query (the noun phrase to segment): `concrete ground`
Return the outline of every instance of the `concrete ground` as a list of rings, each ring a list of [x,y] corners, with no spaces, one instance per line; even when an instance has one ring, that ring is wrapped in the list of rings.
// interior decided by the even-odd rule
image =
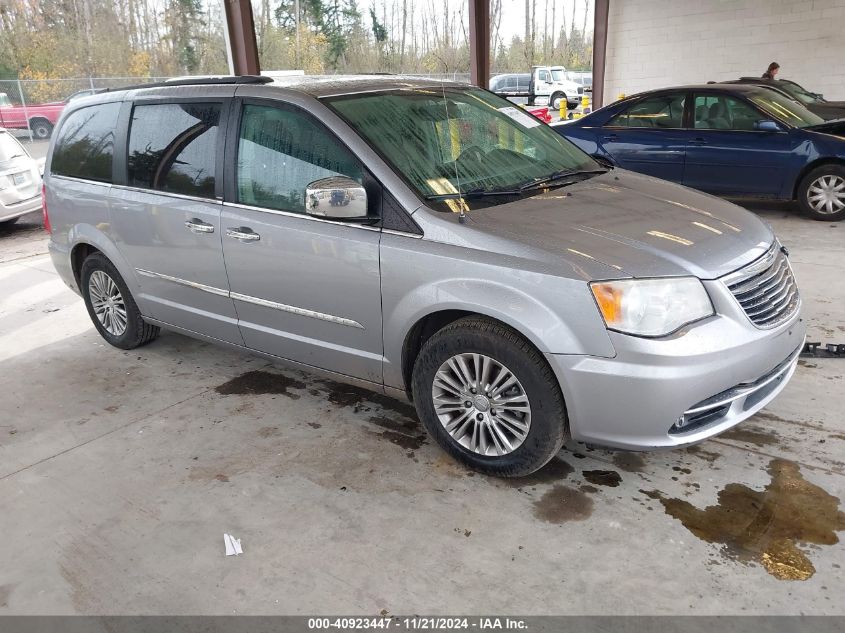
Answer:
[[[0,233],[0,614],[492,614],[845,614],[845,545],[838,541],[845,526],[845,397],[841,386],[845,359],[803,359],[790,385],[767,409],[731,432],[693,449],[647,454],[615,453],[572,443],[539,474],[518,482],[492,479],[465,470],[427,440],[409,407],[168,332],[147,347],[127,352],[107,346],[91,326],[81,300],[60,283],[52,268],[36,215]],[[812,341],[845,342],[845,226],[811,222],[786,209],[756,211],[774,226],[790,250],[802,291]],[[242,539],[243,556],[224,557],[223,533]]]

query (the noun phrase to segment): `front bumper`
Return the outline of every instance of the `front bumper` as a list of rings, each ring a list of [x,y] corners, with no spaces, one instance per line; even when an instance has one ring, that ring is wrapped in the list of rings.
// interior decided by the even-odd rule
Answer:
[[[12,204],[4,205],[0,204],[0,222],[16,218],[41,209],[41,198],[39,194],[31,198]]]
[[[609,332],[616,354],[614,358],[546,354],[560,382],[566,400],[571,434],[576,440],[624,449],[639,450],[676,447],[696,443],[726,430],[759,411],[783,389],[794,372],[803,345],[806,328],[798,310],[790,319],[774,329],[762,330],[754,326],[721,281],[704,281],[713,302],[716,315],[662,339],[645,339]]]

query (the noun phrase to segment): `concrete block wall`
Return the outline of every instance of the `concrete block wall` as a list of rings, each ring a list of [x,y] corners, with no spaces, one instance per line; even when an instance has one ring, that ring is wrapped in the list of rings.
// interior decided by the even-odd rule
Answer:
[[[605,104],[615,101],[620,93],[629,95],[640,91],[662,87],[761,75],[772,60],[781,64],[779,78],[791,79],[831,100],[845,100],[845,0],[609,0],[607,64],[605,83]]]

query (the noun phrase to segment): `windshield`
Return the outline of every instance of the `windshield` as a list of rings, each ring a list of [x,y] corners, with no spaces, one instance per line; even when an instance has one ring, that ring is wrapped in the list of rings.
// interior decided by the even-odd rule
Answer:
[[[748,95],[750,99],[767,113],[779,120],[799,128],[803,128],[824,123],[822,118],[806,109],[803,105],[799,104],[783,95],[771,90],[767,90],[763,92],[755,92]]]
[[[26,156],[25,150],[22,147],[8,132],[0,132],[0,162],[6,162],[13,159],[13,158]]]
[[[473,192],[477,195],[514,190],[533,182],[571,172],[600,170],[599,165],[568,141],[519,107],[486,91],[475,88],[426,88],[328,98],[326,102],[334,109],[423,197],[430,198]]]
[[[561,69],[552,69],[551,72],[554,82],[561,82],[567,79],[566,75],[565,70]]]
[[[786,92],[790,95],[798,99],[804,104],[817,103],[823,102],[825,100],[819,98],[817,94],[809,92],[800,85],[788,80],[778,80],[777,84],[780,89]]]

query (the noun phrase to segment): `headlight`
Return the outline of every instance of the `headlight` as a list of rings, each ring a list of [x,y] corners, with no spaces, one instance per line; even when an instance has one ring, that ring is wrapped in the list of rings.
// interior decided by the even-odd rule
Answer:
[[[679,278],[651,279],[636,279],[600,282],[592,282],[590,286],[608,329],[640,336],[662,336],[673,332],[686,324],[714,314],[712,303],[700,280],[693,277]]]

